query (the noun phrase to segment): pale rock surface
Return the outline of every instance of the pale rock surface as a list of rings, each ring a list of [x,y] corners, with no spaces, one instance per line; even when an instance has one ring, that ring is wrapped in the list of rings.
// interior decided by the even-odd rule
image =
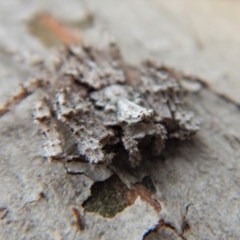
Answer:
[[[72,168],[76,174],[69,174],[65,165],[59,162],[49,164],[42,156],[41,139],[31,118],[33,103],[39,98],[39,91],[29,96],[9,112],[0,118],[0,187],[1,191],[0,206],[0,239],[142,239],[146,233],[145,239],[240,239],[240,176],[240,151],[239,102],[239,40],[239,1],[164,1],[160,0],[144,1],[131,0],[113,1],[108,0],[83,2],[75,0],[62,2],[56,1],[27,1],[1,0],[0,5],[0,68],[1,102],[9,98],[17,89],[18,82],[34,77],[34,72],[29,65],[32,53],[40,56],[47,61],[53,51],[44,47],[39,40],[28,33],[25,21],[38,11],[46,10],[66,20],[74,20],[80,18],[87,8],[95,13],[95,23],[92,28],[84,31],[86,38],[96,42],[103,32],[108,32],[115,37],[121,48],[127,61],[131,63],[139,62],[142,57],[151,56],[179,69],[203,77],[212,89],[202,88],[199,93],[191,93],[188,98],[189,106],[202,121],[201,130],[194,140],[169,148],[164,159],[145,162],[141,168],[132,173],[126,181],[128,186],[147,175],[151,177],[156,189],[155,197],[161,204],[162,209],[159,214],[148,204],[138,197],[134,203],[112,218],[105,218],[96,213],[85,212],[81,205],[91,194],[91,186],[100,178],[82,172],[87,170],[84,165],[79,169]],[[81,232],[78,228],[71,208],[78,208],[85,227]],[[156,231],[151,231],[161,219],[166,223]],[[4,49],[16,50],[13,59]],[[215,93],[215,91],[224,95],[235,102],[227,101]],[[100,176],[102,181],[111,175],[111,170],[104,176]],[[126,175],[122,174],[121,179]]]

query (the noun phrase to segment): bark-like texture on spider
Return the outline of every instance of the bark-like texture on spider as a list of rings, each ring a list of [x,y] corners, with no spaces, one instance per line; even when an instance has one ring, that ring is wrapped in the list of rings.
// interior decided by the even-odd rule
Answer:
[[[40,127],[43,138],[44,156],[51,160],[57,158],[73,159],[80,158],[93,163],[109,163],[116,153],[116,146],[122,146],[128,153],[129,161],[134,168],[141,163],[141,150],[139,144],[146,146],[149,145],[153,155],[160,155],[165,145],[166,139],[175,138],[181,140],[189,139],[199,128],[193,114],[185,109],[183,100],[185,92],[181,86],[181,75],[165,66],[161,66],[150,60],[146,60],[135,71],[134,76],[129,74],[129,68],[124,62],[116,44],[112,42],[101,48],[94,48],[90,46],[70,46],[61,50],[55,62],[55,68],[49,76],[48,96],[41,100],[36,106],[34,114],[34,120]]]

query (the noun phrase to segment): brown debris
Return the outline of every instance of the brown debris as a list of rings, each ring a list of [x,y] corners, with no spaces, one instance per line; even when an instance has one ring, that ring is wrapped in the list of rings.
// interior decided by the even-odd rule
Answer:
[[[82,40],[81,39],[80,34],[75,31],[69,29],[69,27],[67,27],[61,22],[56,18],[48,13],[44,12],[46,13],[40,13],[39,16],[40,21],[53,33],[60,39],[62,43],[69,45],[72,44],[81,43]]]
[[[8,112],[9,108],[9,104],[10,103],[6,102],[0,107],[0,116],[2,116],[6,113]]]
[[[2,207],[1,209],[0,207],[0,220],[3,220],[7,215],[9,211],[6,207]]]
[[[154,194],[152,193],[141,184],[139,183],[137,184],[136,184],[132,190],[128,192],[128,198],[130,203],[133,204],[137,197],[140,196],[141,199],[146,202],[150,205],[155,209],[155,211],[159,213],[161,211],[161,207],[160,203],[156,200],[154,198]]]
[[[2,116],[8,112],[10,108],[15,106],[19,103],[29,95],[35,90],[38,88],[43,86],[43,85],[47,83],[45,82],[40,79],[37,79],[37,78],[30,81],[29,81],[25,84],[20,84],[20,86],[16,93],[12,96],[10,100],[6,101],[0,108],[0,116]]]
[[[143,239],[145,240],[156,239],[177,239],[186,240],[186,239],[183,235],[185,234],[179,234],[175,228],[171,225],[167,223],[165,223],[163,219],[160,219],[159,222],[155,228],[150,230],[150,231],[145,234]],[[186,228],[185,230],[187,230]]]
[[[77,228],[81,231],[85,230],[84,229],[84,228],[81,216],[79,210],[75,207],[73,207],[72,210],[72,212],[76,220],[76,222]]]

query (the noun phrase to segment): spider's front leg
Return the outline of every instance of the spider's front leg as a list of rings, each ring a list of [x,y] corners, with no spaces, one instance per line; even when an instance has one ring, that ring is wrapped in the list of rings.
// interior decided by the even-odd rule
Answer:
[[[127,135],[123,136],[122,137],[122,141],[125,148],[128,152],[129,156],[129,160],[131,164],[133,167],[137,167],[140,164],[141,160],[141,155],[138,148],[138,142],[134,139]]]
[[[167,132],[164,126],[160,124],[156,124],[155,127],[155,137],[153,147],[153,152],[155,156],[159,156],[164,148],[165,146],[165,141],[167,138]]]
[[[46,99],[41,100],[37,103],[34,114],[34,121],[39,125],[43,139],[43,143],[44,155],[50,162],[54,159],[57,158],[61,158],[63,154],[63,143],[64,141],[61,135],[58,130],[57,120],[53,117],[49,106]]]
[[[73,137],[78,149],[80,156],[85,156],[86,160],[91,163],[95,163],[104,162],[105,156],[103,149],[102,151],[102,146],[98,138],[94,136],[93,132],[87,129],[86,124],[86,119],[90,121],[90,119],[88,116],[89,110],[86,104],[82,103],[82,107],[81,104],[78,109],[76,104],[74,101],[74,95],[67,94],[66,92],[58,93],[58,96],[56,108],[58,119],[65,124],[72,133],[72,137]],[[73,100],[71,104],[71,100]]]

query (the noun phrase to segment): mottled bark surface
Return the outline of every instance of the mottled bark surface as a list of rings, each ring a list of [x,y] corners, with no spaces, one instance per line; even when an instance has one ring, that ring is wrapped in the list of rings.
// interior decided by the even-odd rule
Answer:
[[[75,0],[59,3],[59,1],[1,1],[0,2],[0,76],[1,90],[0,101],[4,104],[18,89],[18,84],[36,76],[36,72],[32,64],[42,58],[47,63],[52,56],[54,43],[69,41],[64,38],[66,31],[55,31],[55,36],[46,42],[46,37],[33,31],[29,27],[37,13],[47,11],[61,19],[69,26],[81,29],[81,35],[93,42],[99,42],[105,31],[114,36],[123,52],[125,60],[131,64],[141,61],[141,58],[149,56],[185,72],[200,76],[209,86],[202,86],[199,91],[190,93],[187,98],[187,104],[202,121],[201,130],[193,140],[181,143],[170,141],[161,157],[156,159],[146,154],[144,163],[136,170],[126,169],[121,163],[111,168],[83,163],[72,163],[64,164],[60,162],[49,163],[42,156],[42,142],[37,129],[32,120],[33,105],[42,93],[40,89],[27,96],[15,106],[10,106],[9,111],[0,118],[0,188],[1,192],[0,205],[0,239],[7,239],[236,239],[240,238],[239,183],[240,157],[239,96],[239,85],[238,48],[240,39],[238,30],[239,22],[239,3],[235,1],[182,1],[169,3],[160,0],[144,1],[112,1],[108,0],[83,2]],[[191,90],[197,89],[195,85],[187,85]],[[94,18],[89,17],[89,10]]]

